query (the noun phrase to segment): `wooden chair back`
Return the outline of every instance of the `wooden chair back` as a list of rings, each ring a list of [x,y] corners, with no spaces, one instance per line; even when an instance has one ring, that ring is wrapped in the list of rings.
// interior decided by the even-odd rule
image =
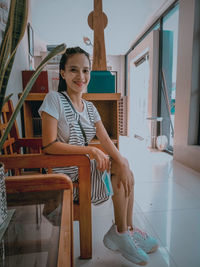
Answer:
[[[14,151],[13,146],[15,142],[19,137],[19,133],[17,125],[15,120],[15,122],[9,134],[8,133],[8,137],[4,144],[3,149],[3,153],[7,155],[8,154],[14,154]],[[2,111],[0,127],[0,137],[2,136],[7,126],[13,111],[13,105],[11,100],[10,100],[4,104]]]
[[[14,154],[24,152],[22,153],[32,153],[30,154],[37,153],[41,153],[42,142],[42,138],[20,138],[17,122],[15,121],[12,127],[7,139],[4,144],[2,151],[2,154],[9,155],[13,155]],[[4,105],[2,110],[2,114],[0,120],[0,137],[1,137],[7,126],[14,109],[13,105],[12,100],[8,100]],[[22,150],[23,147],[23,151]]]

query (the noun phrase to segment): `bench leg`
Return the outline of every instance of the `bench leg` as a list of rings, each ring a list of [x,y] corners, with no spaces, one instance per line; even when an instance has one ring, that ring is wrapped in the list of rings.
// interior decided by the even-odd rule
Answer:
[[[83,167],[79,169],[79,218],[80,240],[80,258],[84,259],[88,259],[92,258],[92,228],[91,207],[91,191],[90,170],[90,166],[88,165]]]

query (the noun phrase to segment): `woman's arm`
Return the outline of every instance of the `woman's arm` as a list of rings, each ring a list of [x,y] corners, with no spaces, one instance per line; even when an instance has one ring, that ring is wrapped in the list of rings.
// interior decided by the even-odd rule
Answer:
[[[51,143],[52,144],[45,148],[43,152],[50,154],[88,154],[94,158],[96,159],[98,167],[99,170],[104,171],[105,169],[109,169],[109,163],[106,155],[100,150],[94,147],[88,146],[83,146],[73,145],[61,142],[57,142],[52,143],[57,138],[57,127],[58,121],[53,117],[47,113],[43,111],[41,115],[42,119],[42,139],[43,145],[44,147]]]

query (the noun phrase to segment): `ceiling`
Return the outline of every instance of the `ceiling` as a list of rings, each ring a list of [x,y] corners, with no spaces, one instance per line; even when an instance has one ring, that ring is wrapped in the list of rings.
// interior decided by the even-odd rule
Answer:
[[[73,46],[80,46],[88,52],[92,54],[92,46],[86,46],[83,41],[83,36],[89,37],[93,43],[93,31],[88,27],[87,18],[89,14],[93,9],[93,0],[31,0],[31,15],[32,25],[34,32],[34,37],[44,43],[56,45],[65,42],[68,47]],[[135,39],[147,23],[160,7],[170,0],[102,0],[103,4],[103,10],[106,14],[108,18],[108,24],[104,31],[105,36],[106,52],[109,55],[122,55],[126,53]]]

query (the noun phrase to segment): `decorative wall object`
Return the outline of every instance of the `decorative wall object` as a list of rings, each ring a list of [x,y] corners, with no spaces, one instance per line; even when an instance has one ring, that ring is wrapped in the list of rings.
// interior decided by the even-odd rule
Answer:
[[[91,12],[88,17],[88,22],[89,26],[94,32],[93,50],[93,54],[92,69],[90,82],[88,86],[88,92],[91,93],[115,93],[115,78],[111,73],[110,71],[107,71],[106,56],[105,44],[104,35],[104,29],[106,28],[108,21],[106,14],[102,11],[102,0],[94,0],[94,11]],[[85,41],[89,41],[87,40],[85,39]]]

